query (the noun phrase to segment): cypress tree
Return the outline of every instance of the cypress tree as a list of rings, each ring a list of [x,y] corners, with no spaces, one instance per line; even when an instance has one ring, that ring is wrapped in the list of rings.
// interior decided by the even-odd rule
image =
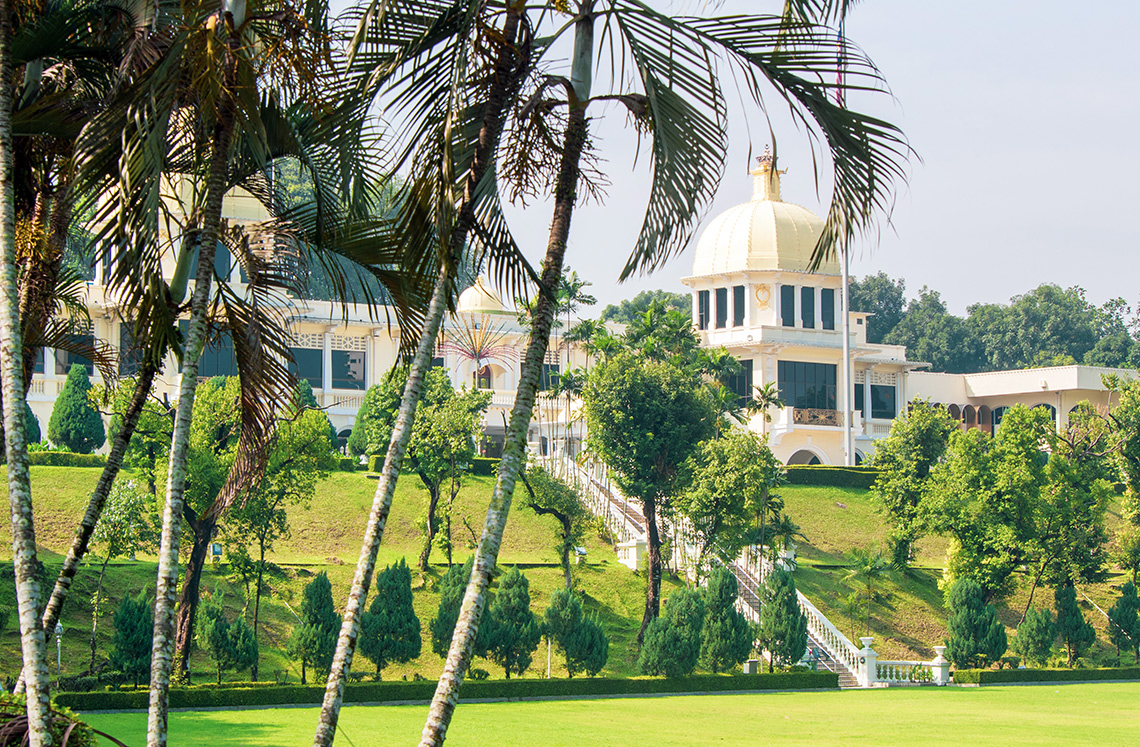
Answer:
[[[207,651],[216,664],[217,682],[220,686],[223,670],[232,668],[237,655],[233,639],[230,635],[230,625],[225,616],[220,594],[216,592],[202,599],[198,612],[198,644]]]
[[[440,581],[440,602],[437,614],[429,623],[429,628],[432,638],[432,649],[439,657],[446,657],[453,635],[463,597],[473,567],[473,559],[469,558],[465,564],[451,566]],[[480,634],[484,629],[484,625],[480,625]],[[487,622],[485,614],[483,621]]]
[[[967,578],[960,578],[951,586],[947,602],[950,614],[948,621],[949,637],[947,641],[947,655],[957,668],[982,668],[1000,659],[1007,649],[1007,640],[1004,627],[997,619],[995,606],[986,603],[984,590],[977,582]]]
[[[321,572],[304,587],[299,626],[295,626],[289,646],[290,655],[302,662],[302,684],[306,683],[306,666],[311,665],[320,671],[328,669],[332,660],[341,623],[340,615],[336,613],[332,598],[331,585],[325,573]]]
[[[529,668],[533,654],[542,635],[541,630],[530,607],[529,581],[515,566],[502,577],[494,600],[489,609],[491,629],[486,641],[486,648],[489,658],[504,668],[508,680],[513,673],[521,675]]]
[[[110,664],[113,669],[121,672],[131,678],[136,687],[150,672],[153,631],[153,606],[142,591],[137,597],[124,597],[113,616],[114,634],[111,645]]]
[[[361,653],[376,665],[378,679],[387,663],[408,662],[420,655],[422,648],[421,629],[420,622],[414,611],[410,569],[402,558],[395,566],[389,566],[377,576],[375,596],[368,610],[362,617],[358,646]]]
[[[1057,636],[1057,629],[1051,610],[1034,608],[1027,611],[1024,621],[1017,627],[1017,635],[1010,644],[1010,648],[1025,661],[1042,666],[1046,664],[1052,652],[1053,644]]]
[[[762,600],[758,630],[759,643],[769,654],[769,672],[775,665],[790,666],[800,661],[806,652],[808,639],[806,618],[799,608],[795,585],[790,572],[774,568],[767,576],[762,590]]]
[[[701,665],[715,673],[729,670],[747,659],[752,647],[752,639],[747,621],[735,606],[738,592],[737,580],[730,570],[722,566],[712,572],[705,593],[705,613],[703,626],[700,659]]]
[[[232,653],[231,665],[233,669],[238,670],[251,669],[257,664],[259,656],[259,645],[253,629],[240,614],[229,627],[230,649]]]
[[[52,443],[76,453],[88,454],[101,447],[105,442],[105,430],[101,416],[90,403],[89,394],[91,383],[86,369],[81,364],[72,364],[64,386],[55,403],[49,420],[48,437]]]
[[[378,415],[374,411],[375,407],[379,400],[380,392],[380,385],[375,385],[366,392],[361,405],[356,414],[347,445],[350,454],[355,457],[369,456],[364,452],[368,451],[368,443],[367,430],[369,422]]]
[[[555,642],[565,655],[568,674],[571,679],[576,673],[584,671],[589,676],[595,676],[605,665],[608,660],[609,639],[595,618],[584,616],[580,596],[564,588],[554,592],[544,616],[543,632]]]
[[[1095,640],[1095,629],[1085,619],[1076,600],[1075,586],[1070,582],[1055,589],[1055,607],[1057,611],[1057,624],[1058,632],[1066,648],[1068,666],[1073,667],[1075,663]]]
[[[25,400],[25,420],[26,444],[39,443],[42,439],[41,431],[38,419],[34,414],[29,404]]]
[[[1117,649],[1118,660],[1121,650],[1134,652],[1136,656],[1136,661],[1140,663],[1140,612],[1136,588],[1132,582],[1126,582],[1121,588],[1121,596],[1108,612],[1110,639]]]
[[[644,674],[674,677],[690,675],[695,669],[701,649],[701,633],[704,616],[704,601],[700,591],[685,589],[673,594],[666,602],[661,616],[655,619],[647,629],[638,663],[639,670]]]

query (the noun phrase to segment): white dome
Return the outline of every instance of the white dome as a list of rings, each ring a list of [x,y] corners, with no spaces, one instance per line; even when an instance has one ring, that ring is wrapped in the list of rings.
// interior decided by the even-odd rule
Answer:
[[[808,271],[816,244],[822,232],[824,221],[807,208],[781,201],[779,171],[772,170],[770,157],[761,157],[759,167],[750,173],[754,176],[754,194],[749,202],[733,207],[714,218],[700,236],[695,253],[692,275],[699,276],[747,271]],[[837,258],[822,263],[816,271],[821,274],[839,274]]]
[[[495,313],[511,313],[497,294],[486,286],[483,277],[479,276],[473,285],[461,293],[456,304],[456,313],[470,313],[474,314]]]

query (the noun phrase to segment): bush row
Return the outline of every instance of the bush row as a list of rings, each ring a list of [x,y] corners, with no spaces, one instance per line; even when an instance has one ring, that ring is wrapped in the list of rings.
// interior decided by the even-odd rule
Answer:
[[[879,474],[879,469],[861,466],[853,467],[814,465],[789,465],[787,469],[787,483],[794,485],[809,485],[869,489],[873,485]]]
[[[28,461],[30,465],[45,466],[84,467],[102,467],[106,465],[107,456],[96,454],[80,454],[68,452],[52,451],[36,451],[28,453]]]
[[[953,672],[953,681],[957,684],[992,684],[1026,682],[1052,682],[1114,680],[1140,680],[1140,667],[1126,668],[1064,669],[1039,669],[961,670]]]
[[[339,471],[350,472],[354,472],[357,468],[358,464],[356,459],[351,457],[338,457],[337,468]]]
[[[830,672],[789,672],[769,674],[724,676],[706,675],[676,678],[589,679],[531,679],[468,681],[463,686],[462,695],[465,700],[648,694],[838,688],[838,676]],[[170,693],[170,708],[188,708],[320,704],[324,694],[324,686],[272,685],[255,687],[174,689]],[[426,680],[352,684],[346,686],[344,701],[348,703],[414,701],[429,701],[434,692],[437,682]],[[141,709],[147,707],[148,691],[61,693],[55,699],[57,704],[81,711]]]
[[[471,469],[472,474],[484,476],[492,476],[496,474],[501,460],[497,458],[481,457],[475,457]]]

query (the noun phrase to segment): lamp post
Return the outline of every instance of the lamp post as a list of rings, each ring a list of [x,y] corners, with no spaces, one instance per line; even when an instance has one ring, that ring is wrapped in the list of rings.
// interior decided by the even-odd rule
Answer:
[[[61,622],[57,621],[54,630],[57,646],[57,679],[61,673],[61,638],[64,631]]]

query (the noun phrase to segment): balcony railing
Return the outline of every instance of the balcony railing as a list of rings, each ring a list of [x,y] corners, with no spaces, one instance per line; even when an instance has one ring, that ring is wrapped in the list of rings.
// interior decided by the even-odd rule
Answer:
[[[793,408],[793,423],[797,425],[822,426],[838,427],[842,424],[841,415],[838,410],[830,409],[804,408]]]

